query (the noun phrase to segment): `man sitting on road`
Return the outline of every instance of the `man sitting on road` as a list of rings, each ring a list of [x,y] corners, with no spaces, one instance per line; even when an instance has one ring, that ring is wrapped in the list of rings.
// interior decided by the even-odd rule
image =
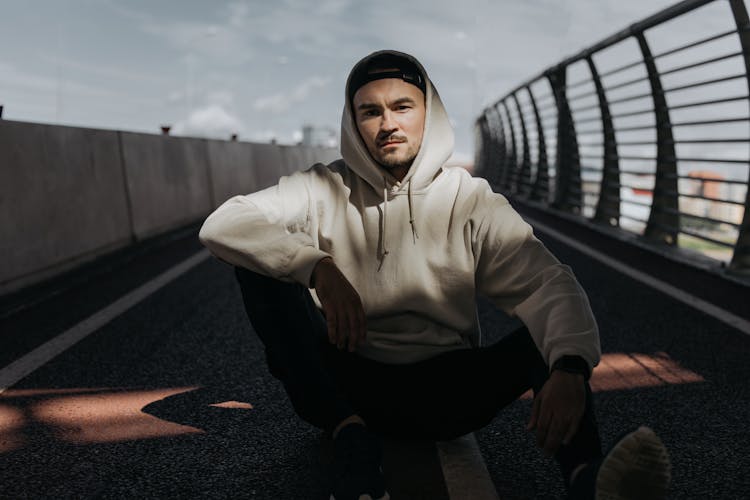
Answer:
[[[471,177],[464,169],[444,166],[453,150],[453,132],[439,96],[421,64],[412,55],[380,50],[357,63],[348,77],[341,129],[341,159],[281,178],[277,185],[252,194],[232,197],[206,219],[199,239],[216,256],[235,267],[249,319],[264,344],[270,373],[281,380],[297,414],[308,423],[331,432],[335,443],[333,493],[334,499],[387,498],[381,467],[380,435],[438,440],[452,439],[486,426],[498,412],[532,387],[536,395],[527,429],[535,431],[538,445],[557,460],[572,498],[661,498],[669,482],[669,460],[660,439],[645,426],[624,435],[606,456],[602,454],[588,379],[600,356],[598,330],[586,296],[570,270],[553,257],[502,195],[493,192],[486,180]],[[479,346],[476,295],[484,295],[505,312],[520,318],[525,326],[489,346]],[[630,494],[620,491],[626,481]]]

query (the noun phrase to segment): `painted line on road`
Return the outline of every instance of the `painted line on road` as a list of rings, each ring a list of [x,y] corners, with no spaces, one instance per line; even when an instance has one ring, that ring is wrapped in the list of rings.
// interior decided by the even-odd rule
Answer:
[[[475,436],[471,433],[450,441],[444,441],[436,443],[446,486],[450,500],[500,500],[494,485],[491,479],[485,463],[477,444]]]
[[[34,371],[89,335],[96,331],[158,290],[205,260],[211,255],[208,250],[203,249],[149,281],[50,340],[0,370],[0,394]]]
[[[715,318],[724,323],[750,336],[750,322],[745,319],[672,285],[658,279],[610,257],[581,243],[538,221],[531,217],[524,216],[525,220],[542,232],[620,272],[649,286]]]

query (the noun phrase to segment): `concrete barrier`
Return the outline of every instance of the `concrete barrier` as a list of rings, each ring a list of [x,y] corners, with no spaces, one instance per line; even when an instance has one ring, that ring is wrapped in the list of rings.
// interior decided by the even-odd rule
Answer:
[[[206,140],[122,132],[122,149],[126,170],[127,185],[131,203],[133,232],[139,240],[196,220],[210,212],[214,205],[212,198],[213,192],[209,170]]]
[[[328,164],[341,158],[339,150],[335,148],[321,147],[312,147],[311,150],[312,156],[309,160],[309,164],[311,165],[318,162],[325,164]]]
[[[280,176],[286,175],[286,169],[284,164],[281,150],[281,146],[274,144],[252,144],[253,168],[255,175],[256,185],[254,191],[260,190],[275,184]]]
[[[306,150],[310,149],[309,147],[299,146],[282,146],[281,153],[284,175],[288,175],[296,171],[307,169],[314,162],[310,162],[307,158]]]
[[[255,191],[257,184],[253,152],[255,145],[238,142],[208,141],[208,155],[212,179],[214,207],[237,194],[246,194]]]
[[[200,221],[232,195],[249,193],[275,184],[279,177],[310,166],[319,161],[327,163],[338,157],[338,152],[332,149],[233,142],[38,124],[0,120],[0,297],[59,274],[136,241]]]
[[[48,277],[74,266],[92,255],[128,244],[131,238],[127,202],[117,132],[79,128],[24,123],[0,120],[0,294]]]
[[[216,207],[236,194],[247,194],[275,184],[281,176],[288,175],[298,170],[304,170],[316,163],[329,163],[340,157],[338,151],[330,148],[265,144],[257,144],[214,141],[208,141],[208,153]]]

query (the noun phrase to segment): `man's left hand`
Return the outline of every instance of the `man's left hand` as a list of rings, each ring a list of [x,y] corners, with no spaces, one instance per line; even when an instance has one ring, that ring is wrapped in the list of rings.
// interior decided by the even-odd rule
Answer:
[[[527,426],[527,430],[536,429],[537,444],[548,455],[553,455],[561,444],[569,444],[577,430],[585,408],[585,389],[583,375],[556,370],[551,373],[549,378],[534,399],[531,416]]]

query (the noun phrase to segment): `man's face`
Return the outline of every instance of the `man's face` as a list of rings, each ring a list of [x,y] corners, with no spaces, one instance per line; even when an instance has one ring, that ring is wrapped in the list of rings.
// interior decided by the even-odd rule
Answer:
[[[360,134],[369,152],[375,160],[398,177],[403,178],[418,152],[422,142],[426,110],[424,102],[425,96],[417,86],[396,78],[386,78],[370,82],[358,89],[353,98],[355,120]]]

